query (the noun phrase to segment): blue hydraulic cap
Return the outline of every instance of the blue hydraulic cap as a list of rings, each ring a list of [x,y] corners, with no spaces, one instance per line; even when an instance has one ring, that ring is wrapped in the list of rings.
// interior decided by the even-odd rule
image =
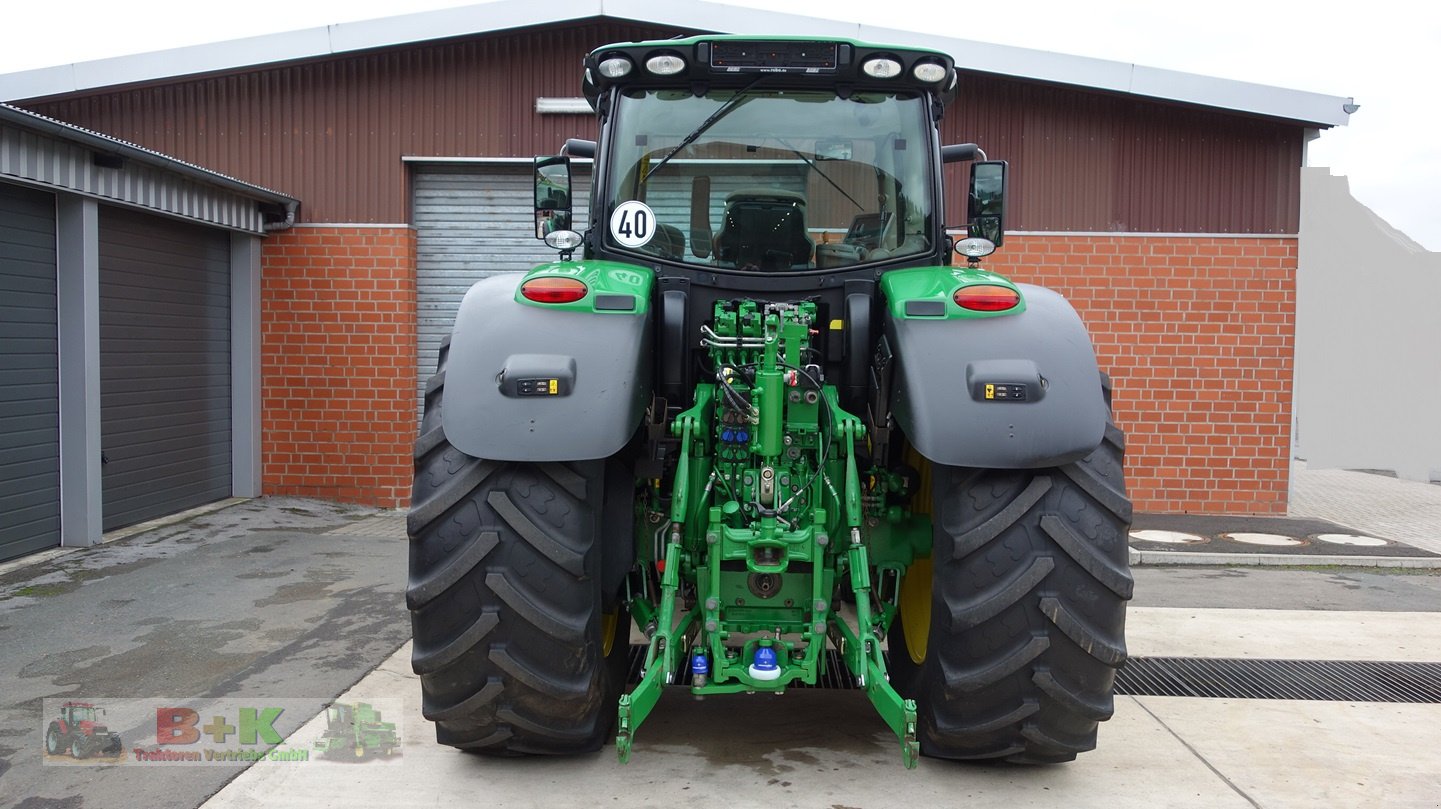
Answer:
[[[735,440],[735,431],[728,428],[722,431],[721,436],[721,442],[729,443]]]
[[[741,431],[737,431],[736,436],[736,441],[739,443],[747,443],[749,440],[749,433],[743,430]]]
[[[756,648],[752,664],[749,668],[749,673],[752,678],[763,681],[779,679],[781,672],[777,660],[776,651],[770,645],[761,645]]]
[[[697,650],[694,654],[691,661],[691,669],[693,677],[692,684],[697,687],[704,687],[707,683],[709,671],[708,659],[704,651]]]

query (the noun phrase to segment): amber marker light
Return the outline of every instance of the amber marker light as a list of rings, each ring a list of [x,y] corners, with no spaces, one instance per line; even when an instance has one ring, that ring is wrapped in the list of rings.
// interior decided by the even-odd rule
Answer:
[[[578,279],[564,277],[542,276],[525,281],[521,287],[521,295],[528,300],[539,303],[554,304],[572,303],[581,300],[588,292],[587,286]]]
[[[963,287],[954,292],[953,299],[958,306],[968,310],[980,312],[999,312],[1008,310],[1018,305],[1020,301],[1020,294],[1015,290],[1001,285],[983,284]]]

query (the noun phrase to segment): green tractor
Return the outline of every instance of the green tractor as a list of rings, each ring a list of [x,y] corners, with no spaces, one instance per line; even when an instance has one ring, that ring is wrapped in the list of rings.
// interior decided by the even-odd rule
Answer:
[[[468,291],[428,388],[415,456],[408,594],[424,711],[442,744],[493,755],[594,752],[613,735],[622,762],[667,686],[699,695],[773,693],[816,683],[836,659],[897,736],[906,767],[919,757],[1060,763],[1096,746],[1097,723],[1112,716],[1114,675],[1125,659],[1124,610],[1131,593],[1122,434],[1109,419],[1109,389],[1081,320],[1061,295],[980,269],[1005,234],[1007,167],[972,144],[940,145],[937,124],[956,94],[957,71],[945,53],[840,40],[702,36],[600,47],[585,58],[583,89],[599,117],[599,141],[569,140],[559,157],[536,158],[536,232],[560,257],[527,273],[488,276]],[[965,238],[949,236],[941,203],[946,164],[972,162]],[[589,212],[573,211],[570,159],[594,160]],[[645,646],[638,683],[627,682],[633,624]]]
[[[382,721],[381,712],[366,703],[359,703],[354,706],[336,703],[326,707],[327,727],[315,745],[318,756],[329,758],[344,758],[389,757],[401,746],[394,723]]]

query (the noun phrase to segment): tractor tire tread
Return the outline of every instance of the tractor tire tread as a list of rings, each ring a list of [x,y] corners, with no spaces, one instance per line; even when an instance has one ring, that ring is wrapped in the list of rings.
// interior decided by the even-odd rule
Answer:
[[[463,579],[499,544],[499,535],[492,530],[481,533],[459,553],[453,555],[441,566],[416,583],[407,588],[407,607],[412,610],[421,608]]]
[[[1109,666],[1118,667],[1124,663],[1127,657],[1124,642],[1118,642],[1105,638],[1102,632],[1083,618],[1075,611],[1069,609],[1058,597],[1042,597],[1040,601],[1040,609],[1067,637],[1088,654]]]
[[[428,386],[420,439],[416,442],[414,491],[408,519],[410,570],[406,603],[411,612],[413,634],[412,667],[421,676],[422,714],[434,723],[439,743],[489,755],[570,754],[596,751],[604,744],[624,681],[625,643],[616,644],[607,656],[600,641],[603,597],[600,591],[603,547],[602,502],[605,461],[544,463],[502,462],[471,457],[445,440],[443,422],[447,352],[443,346],[437,373]]]
[[[412,657],[412,670],[418,674],[428,674],[433,673],[453,663],[484,640],[499,623],[499,618],[496,612],[481,612],[468,627],[452,640],[444,645],[427,651],[415,647]]]
[[[426,705],[421,706],[424,718],[431,721],[443,721],[463,717],[475,713],[497,699],[503,691],[503,685],[499,679],[493,677],[488,679],[485,685],[473,694],[460,702],[442,709],[433,709]]]
[[[1025,513],[1049,491],[1052,481],[1047,477],[1036,477],[1019,496],[1002,510],[978,526],[957,537],[953,549],[953,558],[958,560],[964,558],[989,543],[1023,517]]]
[[[517,506],[509,493],[502,491],[491,491],[487,496],[487,502],[518,537],[552,562],[578,578],[584,576],[584,553],[566,545],[557,537],[545,531]]]
[[[547,607],[543,599],[527,591],[523,586],[512,583],[505,573],[488,573],[485,578],[486,586],[507,606],[517,615],[541,631],[556,638],[573,642],[583,642],[586,626],[586,616],[584,610],[568,614]]]
[[[969,599],[948,602],[952,630],[961,630],[977,626],[995,617],[1041,583],[1055,567],[1054,561],[1048,556],[1035,556],[1026,567],[1017,567],[1012,574]]]
[[[1124,608],[1135,590],[1129,567],[1128,533],[1132,510],[1123,479],[1124,435],[1109,419],[1102,441],[1085,459],[1049,469],[1021,470],[932,467],[933,560],[930,632],[920,663],[907,656],[900,665],[903,694],[917,700],[922,753],[936,757],[1038,764],[1068,761],[1095,746],[1098,723],[1113,716],[1115,672],[1125,663]],[[903,651],[912,648],[903,631],[895,634]],[[1109,395],[1109,380],[1102,379],[1102,394]]]
[[[1040,527],[1067,555],[1121,599],[1130,599],[1133,595],[1134,581],[1127,566],[1108,560],[1099,549],[1080,535],[1074,528],[1055,515],[1048,514],[1041,517]]]

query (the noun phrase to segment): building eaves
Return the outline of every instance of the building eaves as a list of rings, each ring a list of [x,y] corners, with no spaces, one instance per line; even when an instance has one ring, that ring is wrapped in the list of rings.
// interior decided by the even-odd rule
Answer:
[[[187,177],[194,180],[232,192],[259,202],[277,205],[292,209],[299,202],[296,198],[219,173],[107,135],[79,127],[5,103],[0,102],[0,121],[24,128],[43,132],[107,155],[115,155]]]
[[[744,34],[772,34],[782,31],[882,42],[903,42],[951,53],[961,69],[1291,120],[1321,127],[1345,125],[1350,117],[1343,108],[1351,99],[1080,56],[966,40],[821,18],[699,1],[679,3],[668,0],[501,0],[493,2],[112,58],[0,75],[0,100],[15,100],[56,96],[128,84],[155,81],[478,34],[603,17],[689,29]]]

